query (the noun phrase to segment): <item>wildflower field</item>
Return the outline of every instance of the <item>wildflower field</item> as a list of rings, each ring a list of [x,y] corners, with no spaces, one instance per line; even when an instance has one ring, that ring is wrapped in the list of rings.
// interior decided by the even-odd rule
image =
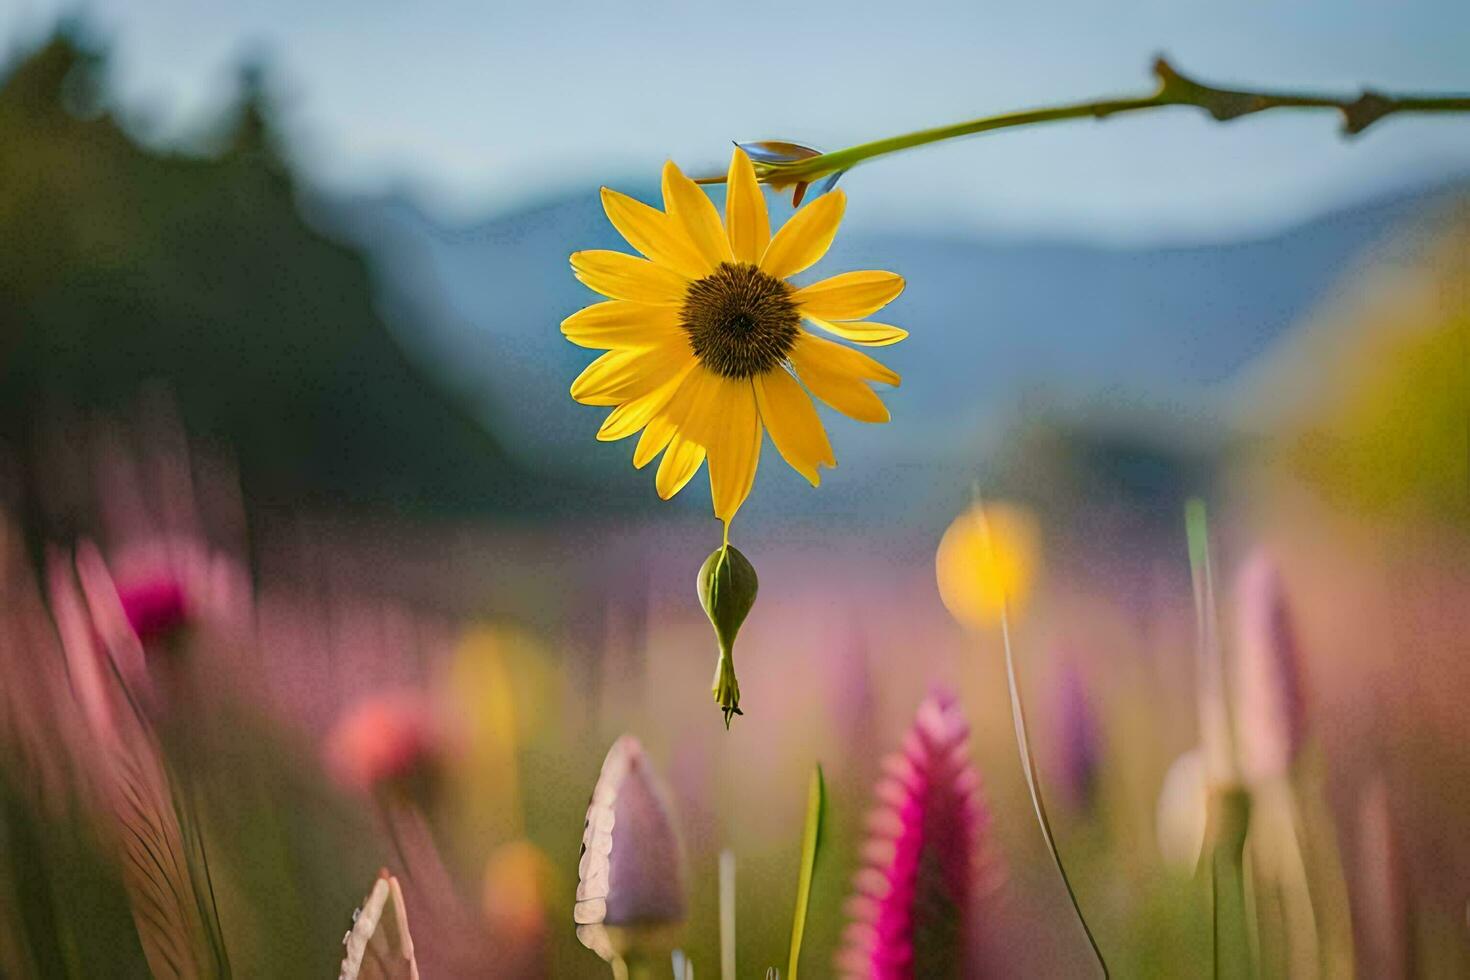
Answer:
[[[134,13],[15,30],[0,82],[0,978],[493,978],[1470,977],[1470,218],[1470,102],[1443,72],[1415,85],[1324,72],[1300,85],[1213,83],[1160,56],[1131,96],[1032,88],[972,121],[938,126],[912,104],[841,110],[842,86],[805,105],[828,150],[774,136],[801,111],[769,104],[772,130],[695,145],[639,107],[576,108],[546,120],[545,171],[500,194],[492,217],[439,221],[412,191],[347,191],[311,134],[338,74],[290,60],[312,25],[267,32],[287,57],[252,56],[181,135],[129,101]],[[1361,172],[1332,205],[1238,234],[1224,205],[1184,244],[978,235],[965,196],[985,193],[988,148],[1055,131],[1080,155],[1096,121],[1135,126],[1113,148],[1145,192],[1230,200],[1231,184],[1165,180],[1153,140],[1208,141],[1251,183],[1275,148],[1218,149],[1258,125],[1299,155],[1385,154],[1392,141],[1454,165],[1386,192]],[[376,11],[332,21],[347,41],[384,34],[404,72],[472,61],[450,39],[469,14],[425,11],[409,30]],[[551,123],[600,132],[601,112],[664,135],[569,166]],[[968,153],[974,180],[926,178],[935,160]],[[595,68],[628,86],[638,73],[597,41]],[[692,13],[664,25],[676,41],[702,36]],[[391,112],[356,131],[392,140]],[[423,110],[424,141],[455,128]],[[883,205],[890,185],[926,204]]]

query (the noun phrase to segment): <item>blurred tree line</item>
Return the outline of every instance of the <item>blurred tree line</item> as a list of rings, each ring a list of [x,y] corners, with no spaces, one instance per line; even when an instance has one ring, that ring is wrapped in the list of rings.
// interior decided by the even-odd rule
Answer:
[[[236,460],[245,497],[258,505],[317,503],[379,506],[401,512],[461,514],[536,505],[496,439],[405,356],[374,307],[370,271],[363,256],[318,234],[300,217],[295,181],[277,148],[258,72],[245,72],[239,96],[213,152],[153,151],[136,142],[103,107],[102,57],[73,30],[65,30],[12,65],[0,81],[0,410],[0,437],[7,449],[6,503],[50,533],[75,533],[53,487],[39,486],[37,459],[60,430],[55,420],[128,413],[149,388],[164,388],[193,437],[220,444]]]

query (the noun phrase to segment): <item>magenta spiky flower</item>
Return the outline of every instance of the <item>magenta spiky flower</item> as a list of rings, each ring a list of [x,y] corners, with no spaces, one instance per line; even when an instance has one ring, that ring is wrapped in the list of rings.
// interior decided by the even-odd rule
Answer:
[[[991,891],[992,872],[981,847],[989,816],[980,795],[980,780],[968,757],[969,728],[952,694],[938,690],[923,701],[901,751],[883,760],[883,776],[875,790],[879,806],[869,817],[870,838],[862,854],[864,865],[854,878],[855,891],[848,907],[850,919],[836,965],[841,976],[874,980],[970,976],[976,951],[974,924],[977,902]]]

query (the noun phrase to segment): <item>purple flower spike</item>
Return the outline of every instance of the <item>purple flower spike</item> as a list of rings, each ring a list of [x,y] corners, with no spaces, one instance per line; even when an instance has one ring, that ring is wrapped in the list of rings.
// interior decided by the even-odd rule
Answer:
[[[635,954],[646,955],[671,949],[685,918],[686,906],[682,850],[661,783],[636,738],[626,735],[618,739],[608,753],[586,814],[574,915],[579,940],[607,961]]]
[[[1062,671],[1057,692],[1057,704],[1054,716],[1057,727],[1058,761],[1057,771],[1061,774],[1065,797],[1069,805],[1080,810],[1089,808],[1093,802],[1101,759],[1101,737],[1100,726],[1082,674],[1074,665],[1070,664]]]
[[[1248,781],[1261,782],[1285,776],[1303,744],[1306,728],[1306,709],[1301,660],[1295,625],[1277,566],[1266,554],[1258,552],[1242,567],[1237,583],[1237,704],[1236,717],[1242,770]]]
[[[848,905],[850,920],[836,964],[842,977],[875,980],[968,976],[977,951],[974,924],[977,902],[987,893],[988,863],[982,860],[981,843],[989,817],[980,795],[980,780],[968,757],[969,728],[952,694],[937,691],[923,701],[901,752],[886,759],[876,793],[879,805],[869,819],[871,836],[863,852],[864,866],[854,878],[855,893]]]

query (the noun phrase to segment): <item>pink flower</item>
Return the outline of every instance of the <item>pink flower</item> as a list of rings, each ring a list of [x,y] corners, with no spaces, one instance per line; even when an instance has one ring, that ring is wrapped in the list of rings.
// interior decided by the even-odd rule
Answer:
[[[1295,624],[1277,565],[1264,553],[1258,552],[1242,567],[1237,583],[1238,636],[1237,641],[1236,716],[1242,771],[1252,783],[1284,777],[1300,750],[1306,734],[1306,704],[1300,652]]]
[[[182,583],[172,574],[162,573],[153,576],[117,583],[118,596],[128,623],[145,646],[171,635],[187,622],[189,611],[187,599]]]
[[[982,859],[981,842],[989,817],[980,796],[980,780],[968,757],[969,729],[952,694],[940,691],[924,699],[901,752],[886,759],[876,793],[879,805],[868,821],[872,835],[863,853],[864,866],[854,878],[855,893],[849,904],[850,921],[836,965],[844,977],[889,980],[967,975],[976,954],[975,917],[978,901],[988,893],[988,863]]]
[[[414,692],[393,692],[364,699],[346,711],[328,735],[324,753],[327,770],[342,786],[366,792],[387,784],[405,785],[417,777],[428,775],[441,759],[448,744],[444,728],[426,698]]]

